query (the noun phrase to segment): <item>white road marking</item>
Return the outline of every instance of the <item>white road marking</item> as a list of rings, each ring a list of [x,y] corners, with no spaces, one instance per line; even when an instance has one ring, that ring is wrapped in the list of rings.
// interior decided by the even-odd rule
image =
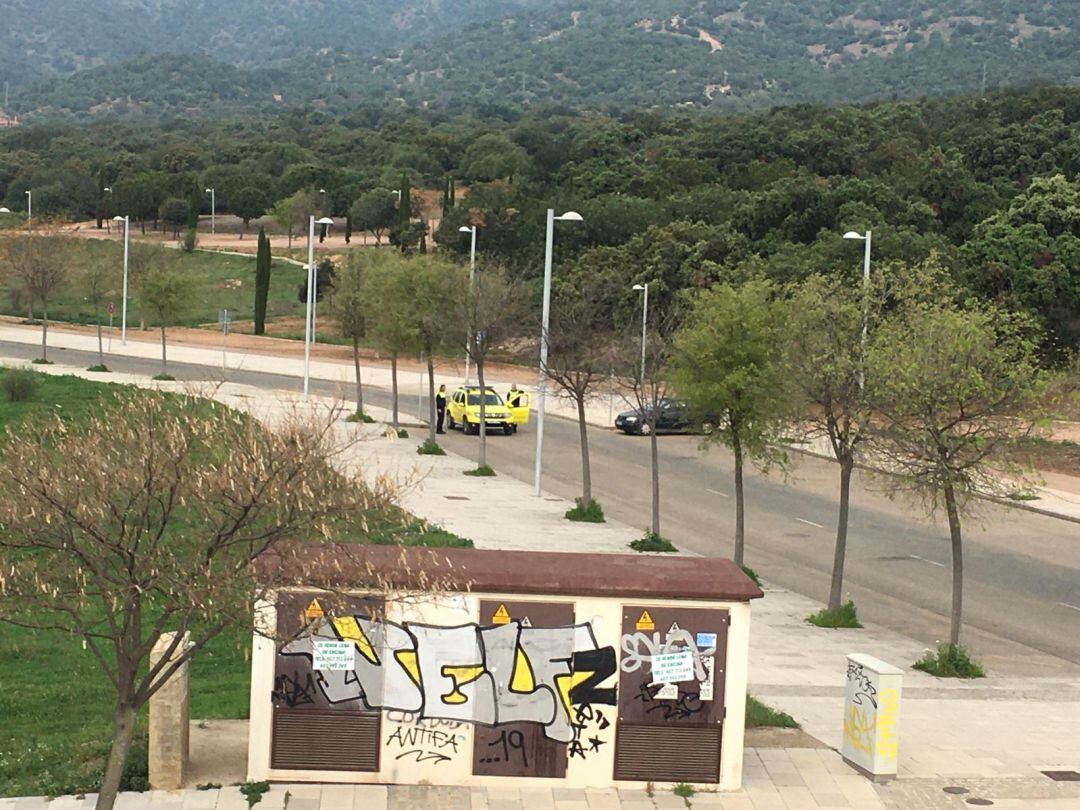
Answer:
[[[799,518],[794,518],[799,522],[819,528],[826,528],[822,525],[805,519]]]
[[[931,560],[915,555],[909,555],[910,558],[916,560],[928,563],[935,566],[945,568],[945,564],[935,561]]]
[[[1059,605],[1080,612],[1080,606],[1073,605],[1068,603],[1058,602]]]
[[[707,492],[724,497],[730,497],[727,493],[719,491],[712,489],[706,489]]]

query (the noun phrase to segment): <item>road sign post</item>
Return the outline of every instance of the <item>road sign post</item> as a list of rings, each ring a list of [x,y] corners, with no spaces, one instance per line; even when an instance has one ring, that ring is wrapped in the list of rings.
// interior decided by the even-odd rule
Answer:
[[[227,372],[226,347],[228,334],[231,321],[231,310],[227,309],[223,309],[219,311],[219,324],[221,325],[223,334],[222,353],[222,359],[223,377]]]

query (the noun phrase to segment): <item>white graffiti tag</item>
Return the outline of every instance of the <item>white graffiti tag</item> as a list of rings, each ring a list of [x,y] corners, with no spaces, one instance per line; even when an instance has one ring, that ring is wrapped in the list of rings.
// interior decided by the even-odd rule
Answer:
[[[709,675],[704,660],[716,653],[716,646],[699,649],[694,636],[688,630],[676,629],[668,632],[662,642],[660,632],[649,634],[641,632],[623,635],[621,641],[622,656],[620,664],[622,671],[629,673],[639,671],[644,664],[651,667],[654,656],[687,651],[691,653],[696,680],[705,681]]]

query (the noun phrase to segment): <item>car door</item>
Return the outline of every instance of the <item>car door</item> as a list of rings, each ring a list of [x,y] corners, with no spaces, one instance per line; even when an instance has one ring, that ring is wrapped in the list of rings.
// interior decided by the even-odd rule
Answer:
[[[450,417],[456,422],[460,422],[463,410],[462,406],[463,396],[462,392],[459,390],[453,394],[449,407]]]
[[[528,423],[530,408],[530,399],[529,394],[522,392],[518,392],[519,400],[517,406],[508,408],[511,415],[510,423],[515,425],[522,426]]]

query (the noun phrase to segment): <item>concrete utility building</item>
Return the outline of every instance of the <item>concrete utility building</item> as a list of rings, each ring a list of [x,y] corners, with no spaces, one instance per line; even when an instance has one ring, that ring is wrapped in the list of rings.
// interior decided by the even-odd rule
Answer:
[[[281,588],[258,610],[260,628],[254,637],[248,779],[388,784],[495,785],[509,775],[549,786],[590,787],[665,785],[683,782],[732,791],[740,787],[751,601],[763,594],[730,560],[644,555],[602,555],[450,549],[342,546],[313,548],[262,563],[275,580],[297,584]]]

